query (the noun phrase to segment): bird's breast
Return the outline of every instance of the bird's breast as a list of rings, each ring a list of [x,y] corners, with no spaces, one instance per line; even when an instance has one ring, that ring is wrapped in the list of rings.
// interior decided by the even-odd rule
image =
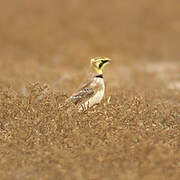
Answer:
[[[104,91],[105,85],[104,87],[104,82],[103,78],[94,78],[94,80],[92,86],[98,90],[102,90],[103,89]]]
[[[95,93],[90,99],[86,101],[84,105],[85,105],[85,109],[86,108],[93,106],[95,104],[101,103],[100,102],[102,99],[104,95],[105,88],[104,84],[104,80],[101,78],[95,78],[94,83],[94,85],[93,83],[95,89]]]

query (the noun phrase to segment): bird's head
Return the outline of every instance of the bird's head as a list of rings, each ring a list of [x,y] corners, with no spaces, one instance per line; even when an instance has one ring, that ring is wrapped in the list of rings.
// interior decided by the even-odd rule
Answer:
[[[92,59],[91,60],[91,65],[93,69],[93,71],[94,69],[96,73],[101,74],[102,74],[104,67],[108,64],[110,64],[108,63],[112,60],[106,57],[96,57]]]

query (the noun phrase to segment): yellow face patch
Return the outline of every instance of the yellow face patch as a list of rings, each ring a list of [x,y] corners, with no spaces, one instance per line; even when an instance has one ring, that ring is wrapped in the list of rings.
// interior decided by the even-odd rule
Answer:
[[[106,57],[97,57],[92,59],[91,58],[91,63],[94,69],[98,74],[102,74],[104,67],[112,60]]]

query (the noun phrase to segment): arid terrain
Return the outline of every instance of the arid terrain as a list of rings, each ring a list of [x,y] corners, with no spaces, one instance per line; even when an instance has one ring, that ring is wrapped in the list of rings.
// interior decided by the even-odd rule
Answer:
[[[0,11],[0,180],[7,180],[118,180],[180,180],[180,174],[180,44],[180,1],[161,0],[157,1],[153,0],[100,1],[74,0],[70,1],[54,0],[50,1],[46,0],[17,1],[7,0],[1,2]],[[99,105],[84,112],[78,112],[74,110],[70,113],[62,106],[64,102],[85,79],[91,57],[106,56],[112,59],[112,63],[105,69],[104,76],[106,87],[105,97]]]

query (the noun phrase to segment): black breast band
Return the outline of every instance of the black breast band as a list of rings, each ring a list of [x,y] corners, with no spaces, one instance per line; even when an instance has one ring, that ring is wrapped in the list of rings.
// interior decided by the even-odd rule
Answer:
[[[97,78],[103,78],[103,75],[101,74],[94,76]]]

